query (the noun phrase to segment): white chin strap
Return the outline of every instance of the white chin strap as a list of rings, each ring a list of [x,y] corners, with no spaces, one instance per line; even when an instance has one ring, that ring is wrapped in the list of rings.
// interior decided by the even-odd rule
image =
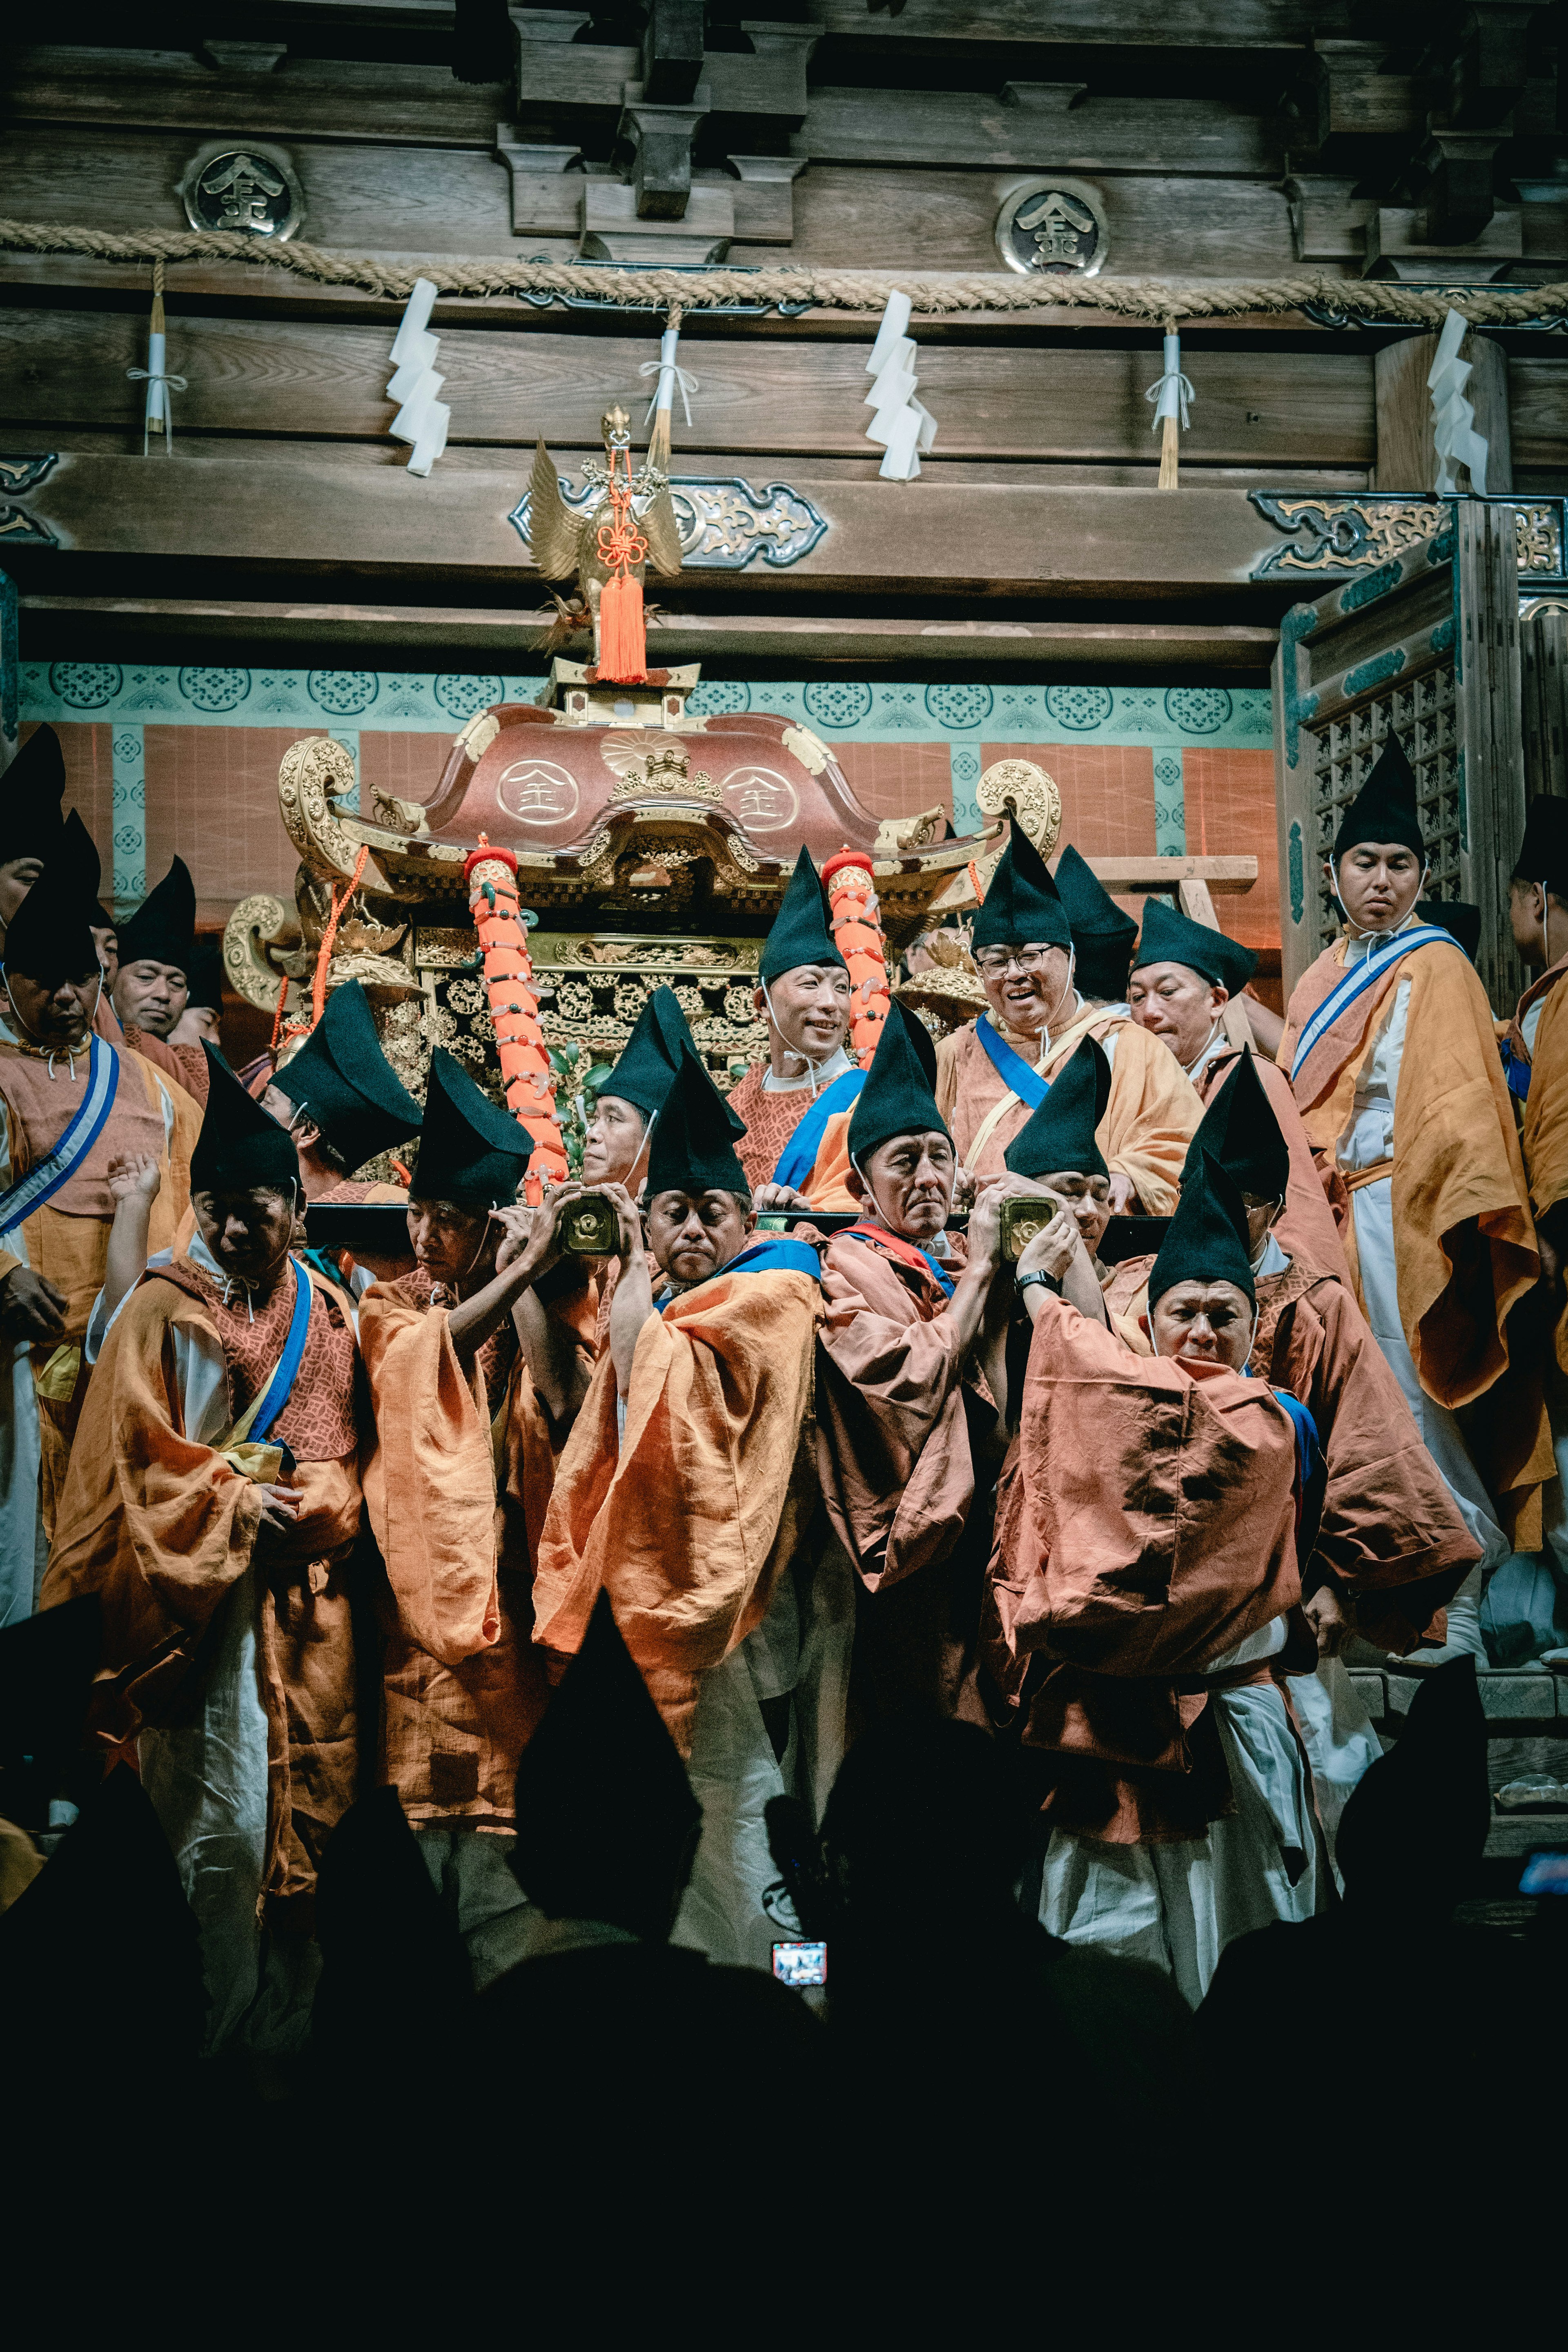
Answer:
[[[1394,926],[1387,926],[1376,929],[1360,925],[1348,914],[1340,889],[1337,861],[1331,855],[1327,861],[1331,879],[1332,892],[1347,924],[1358,936],[1367,937],[1392,936]],[[1429,861],[1424,861],[1417,894],[1419,898],[1429,875]],[[1409,919],[1407,915],[1401,921]]]

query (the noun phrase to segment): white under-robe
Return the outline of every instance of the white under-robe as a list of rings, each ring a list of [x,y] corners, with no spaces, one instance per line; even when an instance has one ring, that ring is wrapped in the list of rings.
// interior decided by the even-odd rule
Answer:
[[[1209,1698],[1236,1800],[1237,1812],[1211,1822],[1203,1839],[1120,1845],[1058,1830],[1051,1834],[1044,1864],[1038,1917],[1051,1935],[1163,1968],[1194,2010],[1205,1993],[1223,1948],[1235,1937],[1272,1922],[1304,1920],[1328,1906],[1328,1873],[1300,1747],[1293,1735],[1282,1693],[1272,1681],[1215,1692]],[[1259,1639],[1271,1635],[1274,1651],[1284,1645],[1284,1620],[1279,1619],[1226,1656],[1237,1664],[1259,1655]]]

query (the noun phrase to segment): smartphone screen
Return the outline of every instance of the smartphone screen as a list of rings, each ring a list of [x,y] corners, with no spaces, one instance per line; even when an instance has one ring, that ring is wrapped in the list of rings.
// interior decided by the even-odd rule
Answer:
[[[795,1988],[825,1986],[827,1979],[827,1948],[826,1942],[776,1941],[772,1944],[773,1973],[781,1982]]]

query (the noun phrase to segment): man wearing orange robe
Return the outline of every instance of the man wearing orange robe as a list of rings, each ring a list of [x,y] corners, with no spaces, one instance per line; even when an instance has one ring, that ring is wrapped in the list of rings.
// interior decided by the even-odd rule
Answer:
[[[184,861],[175,856],[167,873],[125,922],[117,927],[115,970],[110,1008],[126,1043],[187,1090],[199,1106],[205,1101],[206,1066],[201,1044],[177,1045],[171,1041],[187,1006],[189,977],[195,964],[195,898],[193,879]]]
[[[820,1811],[836,1759],[830,1719],[840,1716],[853,1595],[820,1592],[813,1525],[819,1506],[813,1400],[821,1289],[816,1249],[788,1237],[754,1239],[751,1193],[722,1100],[689,1048],[653,1134],[647,1186],[648,1235],[661,1286],[653,1293],[638,1215],[625,1191],[614,1192],[622,1222],[608,1345],[560,1463],[539,1555],[535,1640],[558,1660],[578,1653],[600,1591],[607,1591],[626,1644],[684,1754],[705,1815],[702,1839],[674,1937],[723,1961],[767,1967],[777,1918],[763,1807],[793,1783]]]
[[[566,1184],[533,1215],[513,1206],[531,1153],[526,1130],[483,1093],[449,1053],[433,1053],[406,1223],[416,1263],[412,1274],[373,1285],[360,1299],[360,1335],[375,1433],[363,1470],[367,1513],[384,1562],[382,1779],[396,1788],[432,1879],[466,1946],[479,1989],[520,1958],[524,1900],[509,1868],[517,1759],[545,1707],[543,1664],[531,1643],[533,1570],[559,1451],[582,1390],[571,1338],[542,1312],[532,1287],[556,1261],[558,1214],[581,1188]]]
[[[104,1276],[115,1209],[109,1179],[119,1160],[155,1160],[162,1186],[152,1213],[159,1244],[169,1243],[186,1204],[190,1154],[200,1122],[195,1105],[132,1049],[114,1046],[93,1030],[102,980],[79,875],[58,857],[18,906],[7,929],[0,1049],[0,1328],[9,1359],[8,1376],[0,1386],[0,1622],[31,1613],[88,1381],[84,1346],[89,1318]]]
[[[1016,825],[973,924],[973,950],[989,1011],[938,1042],[937,1102],[967,1174],[983,1181],[1004,1175],[1006,1150],[1079,1042],[1091,1035],[1100,1043],[1111,1069],[1111,1090],[1099,1143],[1110,1172],[1112,1210],[1164,1215],[1173,1204],[1181,1167],[1202,1111],[1191,1085],[1161,1045],[1131,1022],[1125,1003],[1089,1003],[1075,986],[1076,950],[1068,912],[1056,883],[1023,828]],[[1092,952],[1100,959],[1108,942],[1091,933]]]
[[[755,1208],[760,1212],[798,1207],[852,1213],[857,1204],[845,1181],[849,1169],[845,1141],[849,1113],[865,1076],[846,1048],[851,1013],[849,968],[833,940],[830,905],[809,851],[803,844],[762,953],[755,1008],[768,1022],[769,1061],[752,1065],[731,1091],[729,1103],[745,1130],[737,1149]]]
[[[1246,1208],[1258,1310],[1249,1369],[1306,1404],[1318,1433],[1324,1480],[1310,1490],[1300,1536],[1304,1611],[1319,1643],[1316,1672],[1289,1677],[1289,1695],[1311,1761],[1320,1814],[1332,1853],[1340,1813],[1352,1790],[1382,1748],[1341,1657],[1352,1632],[1398,1657],[1411,1653],[1479,1555],[1346,1281],[1315,1263],[1292,1224],[1289,1185],[1295,1165],[1263,1081],[1269,1066],[1248,1053],[1230,1082],[1218,1090],[1194,1141],[1193,1164],[1206,1152],[1232,1180]],[[1146,1260],[1120,1267],[1107,1297],[1142,1327],[1116,1326],[1142,1349],[1147,1346]]]
[[[1544,1549],[1537,1565],[1517,1558],[1500,1570],[1489,1592],[1482,1622],[1494,1654],[1510,1664],[1532,1654],[1568,1665],[1568,1316],[1563,1304],[1563,1268],[1568,1260],[1568,1001],[1558,985],[1568,971],[1568,803],[1542,794],[1531,802],[1510,888],[1510,912],[1515,945],[1523,961],[1538,974],[1521,999],[1504,1046],[1509,1088],[1522,1107],[1521,1142],[1543,1274],[1537,1315],[1557,1476],[1542,1491]]]
[[[310,1905],[323,1843],[355,1795],[360,1757],[349,1570],[362,1512],[352,1305],[289,1256],[300,1190],[294,1146],[215,1058],[191,1175],[197,1226],[188,1250],[148,1273],[115,1320],[96,1367],[63,1496],[42,1601],[46,1608],[90,1591],[100,1597],[104,1638],[91,1726],[110,1745],[136,1736],[141,1775],[172,1846],[200,1932],[208,1994],[207,2048],[290,2049],[304,2041],[315,1974]]]
[[[934,1103],[935,1054],[924,1025],[895,1003],[849,1121],[850,1188],[862,1202],[859,1221],[828,1239],[821,1265],[825,1305],[819,1402],[819,1459],[825,1503],[836,1536],[858,1571],[856,1643],[849,1706],[853,1727],[908,1711],[963,1712],[964,1684],[974,1664],[982,1575],[988,1547],[996,1416],[980,1384],[976,1349],[999,1255],[1000,1187],[987,1192],[972,1215],[964,1246],[945,1233],[957,1167],[952,1141]]]
[[[1341,823],[1327,869],[1346,917],[1346,934],[1315,961],[1292,992],[1280,1053],[1326,1185],[1350,1202],[1343,1235],[1359,1302],[1482,1557],[1448,1607],[1446,1648],[1420,1654],[1425,1664],[1464,1651],[1481,1656],[1480,1604],[1485,1582],[1519,1544],[1528,1551],[1539,1541],[1539,1490],[1553,1471],[1540,1367],[1510,1318],[1537,1285],[1540,1265],[1523,1164],[1486,992],[1452,934],[1415,917],[1426,857],[1414,772],[1392,737]]]
[[[1049,1227],[1024,1251],[1017,1276],[1035,1322],[1020,1422],[1018,1470],[1000,1524],[994,1573],[1000,1617],[1014,1656],[1028,1666],[1020,1698],[1026,1746],[1048,1769],[1040,1920],[1051,1932],[1163,1967],[1195,2008],[1226,1941],[1254,1926],[1311,1916],[1328,1898],[1305,1764],[1274,1671],[1310,1657],[1311,1643],[1300,1616],[1295,1525],[1313,1453],[1310,1419],[1293,1400],[1245,1372],[1256,1305],[1243,1207],[1229,1180],[1207,1160],[1189,1175],[1151,1278],[1155,1358],[1141,1359],[1056,1292],[1079,1243]]]

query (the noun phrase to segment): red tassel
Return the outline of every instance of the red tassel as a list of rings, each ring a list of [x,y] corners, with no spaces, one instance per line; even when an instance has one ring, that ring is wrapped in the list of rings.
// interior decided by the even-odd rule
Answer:
[[[646,637],[643,615],[643,593],[639,582],[624,574],[605,582],[600,597],[600,640],[598,675],[606,681],[638,685],[646,681]]]

